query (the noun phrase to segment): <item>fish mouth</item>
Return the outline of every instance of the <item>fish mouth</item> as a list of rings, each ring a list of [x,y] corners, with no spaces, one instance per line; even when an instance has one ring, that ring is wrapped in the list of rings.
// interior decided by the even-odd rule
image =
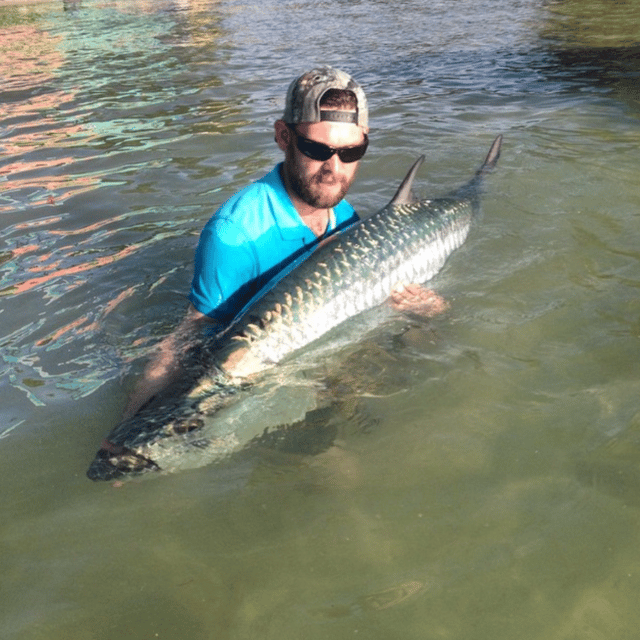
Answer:
[[[100,448],[86,473],[88,478],[95,481],[116,479],[126,475],[138,475],[148,471],[159,471],[160,467],[150,459],[136,453],[132,450],[122,446],[114,444],[104,439]]]

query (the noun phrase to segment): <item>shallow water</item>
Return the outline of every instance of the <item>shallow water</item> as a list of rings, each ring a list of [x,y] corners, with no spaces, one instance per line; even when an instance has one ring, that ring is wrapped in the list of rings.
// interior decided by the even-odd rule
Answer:
[[[640,408],[637,365],[640,352],[640,93],[640,2],[577,1],[334,2],[319,12],[317,2],[196,0],[189,2],[70,2],[0,7],[0,216],[0,356],[0,510],[0,621],[3,638],[308,638],[623,639],[638,635]],[[337,446],[315,457],[262,451],[222,464],[118,486],[90,482],[83,476],[99,442],[115,423],[148,349],[177,322],[184,310],[197,234],[218,205],[239,188],[267,171],[279,157],[271,132],[290,78],[319,61],[347,69],[364,84],[370,101],[373,141],[349,200],[364,214],[386,203],[416,154],[427,153],[419,180],[422,193],[438,195],[467,180],[499,131],[506,137],[499,169],[488,181],[482,221],[432,284],[451,308],[429,323],[402,319],[331,356],[326,367],[342,399],[336,409]]]

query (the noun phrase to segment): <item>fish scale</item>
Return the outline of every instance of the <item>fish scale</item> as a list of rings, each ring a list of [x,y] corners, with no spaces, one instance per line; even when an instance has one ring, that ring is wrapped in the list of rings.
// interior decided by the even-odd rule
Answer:
[[[384,301],[395,284],[401,281],[424,282],[440,270],[449,254],[463,243],[468,233],[474,213],[474,202],[470,200],[463,203],[448,200],[426,201],[413,205],[390,205],[368,220],[351,235],[327,245],[316,257],[300,267],[295,282],[285,281],[269,293],[251,314],[251,324],[261,326],[260,332],[247,334],[246,346],[258,353],[265,366],[278,362],[296,350],[308,344],[347,319]],[[325,265],[331,276],[325,279],[325,287],[319,282],[317,264]],[[278,314],[278,322],[269,322],[279,304],[291,308],[291,314]],[[243,369],[241,375],[249,375],[250,371]],[[296,293],[293,297],[290,291],[292,285]],[[290,326],[288,332],[284,326],[288,322]]]
[[[208,463],[246,445],[239,433],[223,428],[213,436],[203,432],[203,416],[215,415],[239,399],[240,393],[256,380],[256,374],[272,367],[348,319],[385,301],[398,282],[425,283],[442,268],[448,256],[465,241],[474,218],[479,210],[479,189],[482,178],[498,161],[502,137],[498,135],[482,166],[470,181],[449,197],[412,201],[409,196],[412,182],[424,156],[416,162],[389,204],[348,231],[329,238],[306,260],[281,279],[220,336],[192,347],[190,364],[178,384],[155,397],[135,415],[115,426],[86,473],[90,479],[103,480],[148,470],[188,468]]]

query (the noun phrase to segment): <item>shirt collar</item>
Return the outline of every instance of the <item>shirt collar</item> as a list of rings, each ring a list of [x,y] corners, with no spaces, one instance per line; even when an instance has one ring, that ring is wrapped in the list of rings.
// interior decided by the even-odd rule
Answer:
[[[270,181],[274,189],[278,191],[281,202],[286,203],[285,212],[288,217],[278,221],[274,221],[277,225],[282,238],[288,241],[294,241],[298,240],[307,244],[315,240],[316,236],[306,224],[302,220],[294,205],[293,204],[282,179],[282,168],[284,163],[280,162],[272,171],[269,175]]]

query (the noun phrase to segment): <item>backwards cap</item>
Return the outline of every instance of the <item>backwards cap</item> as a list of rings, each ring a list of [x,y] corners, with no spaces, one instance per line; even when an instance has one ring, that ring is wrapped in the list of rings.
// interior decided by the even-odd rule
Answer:
[[[288,89],[284,114],[282,119],[288,124],[313,123],[323,121],[329,121],[353,123],[368,129],[368,108],[365,94],[361,86],[346,73],[328,66],[323,66],[307,72],[292,82]],[[320,102],[323,95],[330,89],[347,90],[354,93],[356,100],[356,111],[320,110]]]

